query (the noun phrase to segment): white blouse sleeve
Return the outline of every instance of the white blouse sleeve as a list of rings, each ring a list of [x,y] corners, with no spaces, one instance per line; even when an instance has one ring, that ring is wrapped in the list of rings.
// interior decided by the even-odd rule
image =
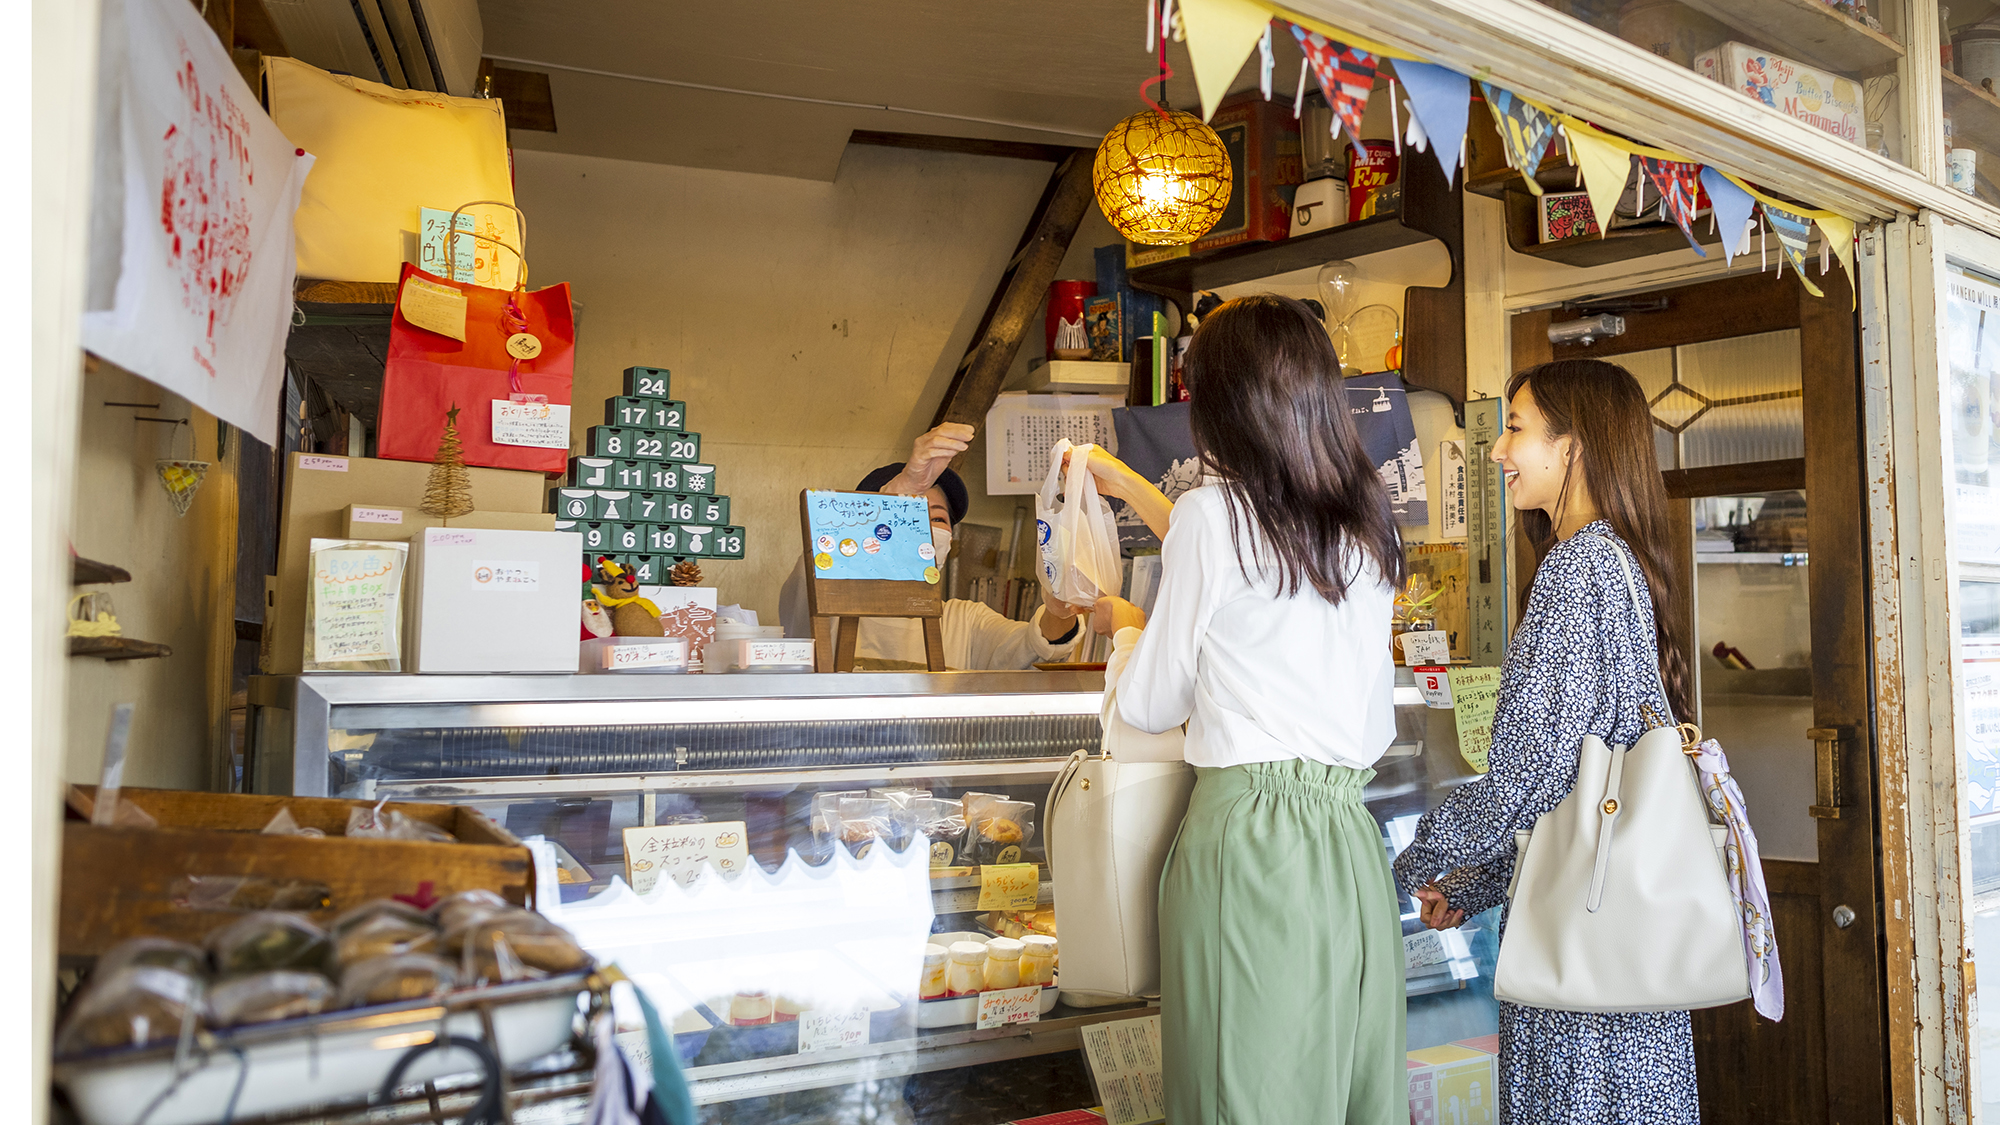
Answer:
[[[1240,580],[1227,522],[1226,501],[1214,487],[1188,492],[1174,507],[1162,549],[1162,578],[1151,617],[1118,680],[1119,713],[1126,723],[1149,733],[1162,733],[1189,720],[1194,708],[1198,654],[1215,609],[1232,579]]]

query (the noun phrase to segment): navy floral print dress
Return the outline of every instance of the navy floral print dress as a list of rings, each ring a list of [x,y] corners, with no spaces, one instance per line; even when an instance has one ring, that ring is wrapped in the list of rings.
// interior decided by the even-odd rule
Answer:
[[[1436,879],[1451,907],[1470,917],[1503,903],[1514,865],[1514,830],[1528,828],[1568,796],[1576,780],[1581,740],[1594,733],[1613,745],[1634,743],[1648,726],[1641,707],[1666,714],[1656,675],[1657,648],[1645,577],[1630,549],[1600,519],[1551,549],[1536,573],[1527,608],[1505,656],[1487,774],[1460,786],[1420,820],[1413,842],[1393,863],[1398,886],[1407,893]],[[1699,1114],[1689,1013],[1576,1013],[1501,1003],[1499,1009],[1501,1125],[1637,1125],[1698,1125]],[[1614,548],[1625,552],[1640,590],[1640,605],[1632,604]]]

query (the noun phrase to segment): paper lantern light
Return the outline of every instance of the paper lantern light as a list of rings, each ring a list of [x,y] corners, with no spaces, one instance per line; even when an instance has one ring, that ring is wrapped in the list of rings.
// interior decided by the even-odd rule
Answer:
[[[1185,245],[1203,236],[1218,222],[1231,196],[1232,166],[1223,142],[1209,126],[1192,114],[1176,111],[1165,114],[1149,109],[1130,116],[1113,127],[1098,147],[1093,168],[1093,188],[1099,207],[1114,228],[1133,242],[1150,245]]]

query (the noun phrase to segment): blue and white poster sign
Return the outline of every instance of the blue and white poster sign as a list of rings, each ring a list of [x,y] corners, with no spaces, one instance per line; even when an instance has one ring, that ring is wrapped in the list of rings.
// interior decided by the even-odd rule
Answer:
[[[850,579],[939,582],[941,574],[932,540],[928,502],[924,498],[870,493],[807,491],[807,515],[811,557],[819,580]]]

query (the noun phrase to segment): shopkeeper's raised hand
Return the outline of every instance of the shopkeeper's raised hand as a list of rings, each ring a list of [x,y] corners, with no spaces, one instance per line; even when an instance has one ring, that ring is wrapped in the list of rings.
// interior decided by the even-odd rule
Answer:
[[[1169,516],[1173,505],[1155,485],[1118,459],[1100,449],[1093,448],[1088,453],[1088,466],[1101,495],[1116,498],[1131,506],[1154,535],[1164,540],[1167,532]],[[1064,453],[1063,470],[1067,472],[1072,454]]]
[[[966,450],[975,433],[972,425],[961,423],[942,423],[918,437],[913,444],[911,457],[900,474],[882,487],[879,492],[900,495],[921,496],[930,489],[955,457]]]
[[[1060,640],[1074,629],[1076,620],[1083,610],[1079,607],[1061,601],[1048,594],[1044,588],[1044,607],[1040,622],[1040,630],[1044,639],[1053,643]]]

